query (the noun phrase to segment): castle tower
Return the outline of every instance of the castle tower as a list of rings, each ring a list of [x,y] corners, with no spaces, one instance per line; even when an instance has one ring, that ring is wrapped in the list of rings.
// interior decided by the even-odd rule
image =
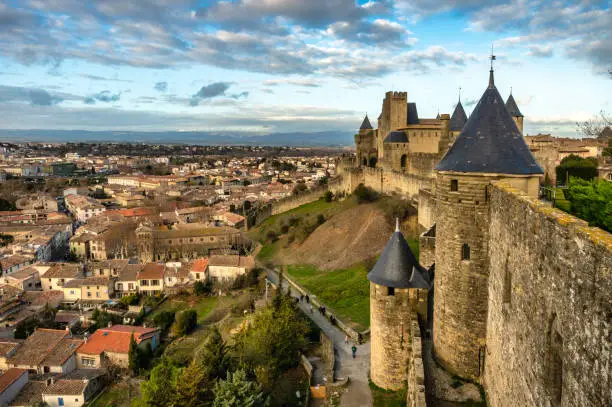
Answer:
[[[436,168],[435,196],[436,210],[435,294],[433,324],[433,343],[436,360],[450,371],[460,376],[478,380],[485,369],[489,264],[488,257],[489,203],[489,189],[491,181],[504,180],[531,196],[537,197],[539,177],[543,172],[533,157],[494,83],[493,72],[491,68],[489,85],[454,143]]]
[[[402,387],[406,379],[408,358],[411,352],[410,345],[411,315],[415,313],[419,302],[425,302],[430,285],[428,272],[420,265],[411,251],[398,225],[374,267],[367,276],[370,281],[370,305],[371,361],[370,371],[371,379],[376,385],[382,388],[396,390]]]
[[[407,92],[386,92],[383,102],[377,142],[378,155],[378,161],[381,161],[383,157],[383,142],[388,133],[406,126],[408,114],[407,99]]]
[[[524,116],[520,111],[513,96],[511,92],[506,102],[506,107],[510,113],[518,128],[521,134],[523,133],[523,122]]]
[[[148,220],[139,224],[135,232],[138,240],[138,257],[140,263],[145,263],[154,262],[153,242],[154,244],[153,229],[153,224]]]
[[[460,97],[458,102],[450,119],[449,126],[449,134],[451,137],[451,141],[454,141],[465,125],[467,121],[467,116],[461,102]]]
[[[376,142],[373,128],[366,113],[358,132],[355,136],[356,154],[359,165],[366,166],[371,165],[371,161],[372,159],[376,160],[378,155],[376,151]]]

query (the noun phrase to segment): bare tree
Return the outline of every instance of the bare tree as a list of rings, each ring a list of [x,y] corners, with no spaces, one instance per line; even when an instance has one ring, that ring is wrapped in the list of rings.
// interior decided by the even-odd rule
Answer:
[[[576,123],[577,127],[577,132],[585,137],[594,138],[607,138],[608,131],[604,132],[605,129],[612,126],[612,116],[608,115],[604,110],[601,110],[598,115],[586,121]]]

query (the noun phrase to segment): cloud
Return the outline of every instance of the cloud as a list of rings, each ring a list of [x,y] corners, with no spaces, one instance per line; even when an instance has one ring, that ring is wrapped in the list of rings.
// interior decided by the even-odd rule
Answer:
[[[243,98],[247,98],[250,92],[244,91],[239,93],[226,95],[226,91],[231,87],[232,83],[230,82],[215,82],[208,85],[202,86],[198,92],[192,96],[189,102],[190,106],[198,106],[202,100],[209,100],[221,96],[227,96],[232,99],[237,100]]]
[[[4,86],[0,85],[0,102],[23,102],[28,103],[34,106],[51,106],[61,102],[64,100],[60,95],[53,95],[43,89],[35,88]]]
[[[165,81],[160,81],[162,82],[158,82],[154,85],[154,89],[160,92],[166,92],[168,87],[168,83]]]
[[[94,104],[97,102],[110,103],[119,101],[121,96],[121,92],[113,94],[108,90],[104,90],[96,94],[94,94],[85,98],[84,101],[85,104]]]
[[[263,82],[264,86],[274,86],[286,84],[301,87],[315,88],[321,86],[321,81],[308,78],[303,79],[276,79],[266,80]]]
[[[478,103],[478,99],[467,99],[461,103],[467,107],[470,107],[476,105]]]
[[[80,74],[81,77],[92,80],[98,81],[119,82],[133,83],[133,81],[131,80],[127,80],[115,78],[111,78],[100,76],[88,74]]]
[[[530,46],[529,47],[529,51],[527,54],[528,56],[542,58],[549,58],[553,56],[553,50],[552,46],[546,46],[532,45]]]
[[[412,47],[418,41],[414,38],[406,38],[411,32],[398,23],[384,19],[377,19],[372,22],[365,20],[361,20],[353,22],[342,21],[331,24],[327,30],[328,34],[347,41],[361,43],[369,45],[397,46]]]

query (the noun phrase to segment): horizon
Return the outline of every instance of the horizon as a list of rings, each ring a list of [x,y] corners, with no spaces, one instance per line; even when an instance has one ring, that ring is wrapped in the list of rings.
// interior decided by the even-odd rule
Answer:
[[[310,1],[307,8],[299,0],[279,0],[274,2],[156,1],[150,2],[84,4],[78,1],[48,2],[13,2],[0,4],[0,63],[0,112],[3,116],[2,131],[63,131],[189,133],[243,133],[251,136],[296,133],[354,134],[366,113],[375,121],[386,90],[408,91],[408,101],[417,103],[419,117],[435,117],[438,112],[451,114],[460,94],[468,116],[487,85],[491,44],[494,44],[496,84],[505,100],[511,91],[525,117],[525,134],[549,133],[558,137],[578,137],[575,124],[612,109],[608,93],[612,63],[610,8],[605,2],[584,3],[558,2],[554,8],[535,0],[515,0],[489,7],[482,1],[463,6],[444,1],[432,5],[426,2],[341,0],[332,4],[323,0]]]

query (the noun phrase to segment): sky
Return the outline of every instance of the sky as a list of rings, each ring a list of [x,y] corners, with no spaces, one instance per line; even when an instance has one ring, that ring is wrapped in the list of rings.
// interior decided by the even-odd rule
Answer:
[[[476,0],[368,0],[202,0],[0,0],[0,129],[56,129],[158,131],[245,131],[263,133],[279,132],[356,131],[366,113],[374,119],[379,115],[385,91],[407,91],[409,101],[417,103],[419,117],[434,117],[438,112],[451,114],[460,95],[468,116],[487,86],[492,44],[495,56],[495,84],[505,99],[511,91],[524,115],[526,133],[550,132],[558,136],[576,136],[576,122],[586,120],[601,111],[612,112],[612,13],[608,1]]]

